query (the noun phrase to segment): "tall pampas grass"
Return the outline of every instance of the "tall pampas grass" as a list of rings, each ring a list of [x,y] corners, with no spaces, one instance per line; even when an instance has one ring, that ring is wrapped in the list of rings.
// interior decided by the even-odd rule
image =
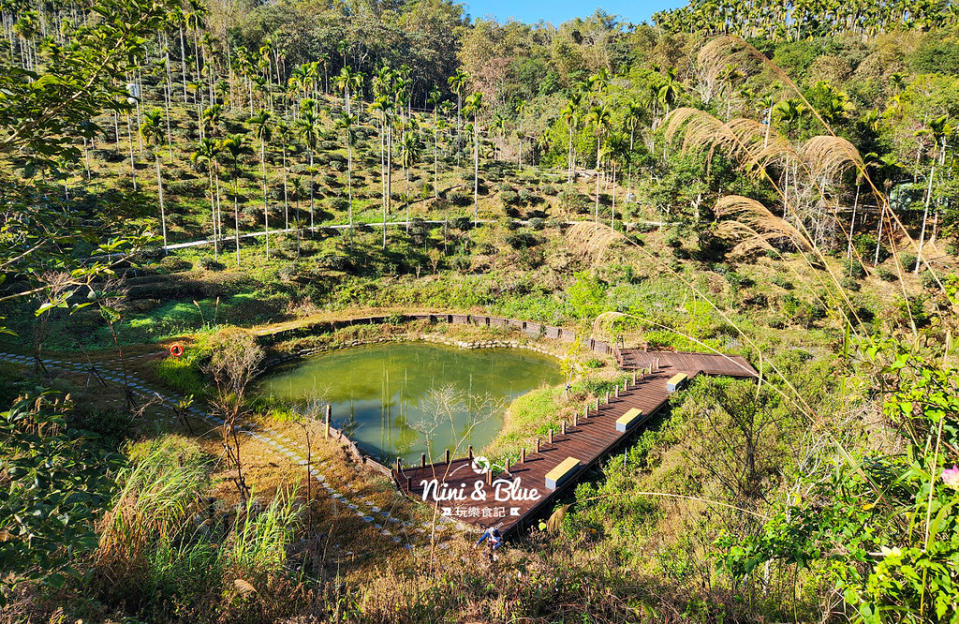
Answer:
[[[736,195],[731,195],[719,199],[714,206],[715,216],[720,219],[733,219],[720,222],[718,229],[720,236],[738,241],[732,251],[733,254],[744,255],[760,250],[774,249],[772,242],[786,238],[798,249],[808,253],[812,248],[811,241],[787,221],[775,215],[766,207],[756,200]]]
[[[890,233],[890,241],[895,245],[894,232],[905,241],[907,247],[919,254],[918,244],[908,232],[903,223],[891,208],[887,197],[877,186],[872,179],[863,160],[853,145],[836,134],[831,126],[808,100],[788,74],[759,50],[738,36],[728,35],[714,38],[702,47],[697,57],[697,62],[706,77],[715,80],[726,67],[734,65],[746,70],[762,68],[770,72],[801,101],[805,108],[819,123],[828,137],[834,139],[831,143],[820,137],[804,146],[813,149],[809,155],[814,156],[812,163],[824,171],[848,165],[855,169],[856,173],[867,186],[880,210],[879,220],[883,220],[885,230]],[[947,292],[939,277],[926,258],[920,255],[921,260],[941,292]],[[903,283],[901,268],[896,260],[902,294],[908,296]],[[862,258],[857,253],[857,259],[862,263]]]

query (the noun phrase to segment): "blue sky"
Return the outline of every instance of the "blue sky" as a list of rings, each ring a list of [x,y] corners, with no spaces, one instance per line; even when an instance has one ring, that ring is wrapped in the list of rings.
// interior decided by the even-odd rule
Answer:
[[[511,0],[462,0],[472,18],[494,17],[500,21],[505,21],[511,18],[528,23],[535,23],[541,19],[556,25],[575,17],[583,17],[593,14],[597,8],[601,8],[608,13],[619,16],[626,21],[637,23],[650,20],[652,14],[663,9],[679,7],[687,4],[687,0],[591,0],[573,1],[569,0],[537,1]]]

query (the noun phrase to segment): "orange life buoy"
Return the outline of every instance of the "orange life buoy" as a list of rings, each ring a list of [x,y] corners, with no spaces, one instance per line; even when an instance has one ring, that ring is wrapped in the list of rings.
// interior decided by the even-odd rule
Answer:
[[[178,343],[174,343],[170,348],[170,354],[175,357],[179,357],[184,353],[183,347]]]

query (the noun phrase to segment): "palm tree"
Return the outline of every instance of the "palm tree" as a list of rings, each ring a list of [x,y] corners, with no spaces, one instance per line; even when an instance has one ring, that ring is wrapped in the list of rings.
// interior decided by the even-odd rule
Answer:
[[[676,68],[668,68],[663,76],[658,89],[658,99],[664,108],[665,114],[669,115],[669,107],[678,97],[682,89],[682,84],[676,79]]]
[[[304,195],[304,190],[301,178],[296,177],[291,180],[290,187],[290,194],[294,201],[294,227],[297,231],[296,232],[298,244],[298,255],[299,253],[299,229],[301,226],[302,222],[300,210],[300,201]]]
[[[474,182],[474,227],[478,221],[478,173],[479,151],[479,133],[478,114],[482,107],[483,93],[475,92],[468,97],[466,101],[467,114],[472,114],[473,120]]]
[[[439,129],[438,120],[438,107],[442,99],[442,94],[435,86],[431,91],[428,97],[428,102],[432,105],[433,127],[433,150],[434,180],[433,184],[434,200],[438,199],[438,133]]]
[[[165,250],[167,244],[167,233],[161,168],[159,154],[160,148],[166,139],[166,134],[163,124],[163,110],[155,109],[146,113],[144,121],[140,129],[141,134],[149,146],[153,146],[151,153],[155,162],[157,179],[163,244]]]
[[[347,165],[348,207],[348,213],[350,237],[350,245],[352,248],[353,242],[353,206],[352,183],[352,147],[354,142],[353,129],[357,122],[357,116],[344,112],[337,119],[337,126],[345,130],[348,159]]]
[[[281,147],[283,177],[283,197],[284,219],[284,229],[289,229],[288,190],[287,150],[293,138],[293,132],[289,125],[285,121],[281,120],[277,123],[276,131]]]
[[[414,128],[410,128],[405,134],[401,142],[401,152],[402,164],[404,168],[406,208],[406,230],[409,231],[411,218],[410,214],[411,210],[411,199],[409,195],[409,171],[416,163],[420,155],[422,148],[422,144],[419,136]]]
[[[589,111],[586,118],[587,123],[592,126],[594,135],[596,138],[596,170],[595,174],[596,178],[596,195],[594,211],[594,220],[598,223],[598,218],[600,194],[600,174],[602,162],[601,158],[602,142],[603,137],[609,127],[610,115],[606,106],[592,106]]]
[[[582,99],[582,93],[578,91],[574,91],[569,94],[567,105],[562,109],[561,114],[568,126],[568,152],[567,156],[568,166],[568,175],[567,182],[572,183],[574,175],[575,161],[575,153],[573,145],[573,137],[578,124],[579,114],[578,110]]]
[[[218,104],[214,104],[203,110],[201,121],[201,127],[206,136],[216,136],[219,125],[221,121],[222,109],[222,105]]]
[[[238,267],[240,263],[240,245],[239,222],[238,199],[239,160],[242,155],[250,153],[250,149],[246,144],[246,135],[237,133],[229,135],[221,141],[221,150],[229,156],[232,170],[234,208],[235,226],[236,262]]]
[[[493,118],[490,124],[489,131],[491,133],[495,132],[500,135],[501,139],[506,136],[505,135],[507,123],[507,118],[499,112]],[[493,148],[493,159],[497,161],[496,154],[496,146],[494,143]]]
[[[263,200],[264,222],[264,233],[266,241],[266,255],[268,261],[270,257],[268,213],[269,213],[267,191],[267,179],[265,161],[265,144],[272,138],[272,129],[269,125],[273,115],[265,110],[260,110],[250,121],[254,128],[255,135],[260,141],[260,157],[262,176]]]
[[[939,148],[937,154],[933,151],[934,156],[931,160],[926,196],[925,200],[920,237],[916,261],[913,272],[918,274],[922,259],[922,251],[924,243],[929,207],[931,199],[932,189],[937,164],[944,165],[946,145],[946,138],[954,132],[947,115],[944,115],[933,119],[928,122],[928,127],[918,131],[916,135],[927,135],[932,137],[934,146]]]
[[[455,75],[448,77],[448,84],[451,91],[457,95],[457,124],[456,128],[457,136],[456,140],[457,158],[457,168],[460,162],[461,134],[461,116],[463,97],[468,85],[469,75],[461,69],[457,69]]]
[[[351,91],[357,83],[362,84],[362,76],[359,72],[354,72],[348,65],[341,68],[340,74],[334,78],[334,87],[344,92],[345,110],[348,116],[351,112]]]
[[[217,158],[221,151],[219,143],[211,138],[207,137],[200,140],[200,144],[190,157],[196,163],[206,163],[209,174],[209,184],[211,207],[211,217],[213,228],[213,237],[215,257],[218,257],[219,249],[219,218],[217,213],[218,197],[218,177]]]
[[[320,128],[319,117],[315,109],[315,100],[307,98],[301,102],[301,115],[298,121],[300,133],[307,147],[309,163],[309,175],[310,225],[311,231],[315,228],[314,217],[314,153],[320,137]]]
[[[628,170],[627,174],[630,194],[632,193],[632,157],[634,146],[635,133],[645,113],[645,107],[638,101],[632,101],[627,104],[625,116],[625,123],[629,131],[628,162]]]
[[[608,136],[604,151],[607,158],[611,166],[612,197],[610,227],[615,227],[616,204],[616,183],[617,165],[621,165],[624,160],[628,162],[630,158],[631,154],[628,148],[628,141],[624,133],[620,132],[611,132]]]

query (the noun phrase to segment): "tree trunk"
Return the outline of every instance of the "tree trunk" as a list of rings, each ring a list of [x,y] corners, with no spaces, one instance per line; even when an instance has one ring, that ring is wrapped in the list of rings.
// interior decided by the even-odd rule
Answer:
[[[130,115],[127,115],[126,122],[128,132],[129,152],[133,186],[134,191],[138,190],[134,156],[133,143],[131,124]]]
[[[474,228],[478,223],[478,166],[479,154],[478,131],[478,124],[476,115],[474,113]]]
[[[913,272],[917,275],[922,262],[922,252],[931,197],[932,185],[935,172],[935,164],[933,164],[930,170],[929,179],[926,196],[924,204],[924,209],[918,251],[915,266]]]
[[[234,205],[235,227],[236,260],[237,267],[240,265],[240,238],[239,229],[238,206],[238,172],[234,165]]]
[[[308,148],[309,158],[310,180],[309,196],[310,200],[310,228],[312,232],[314,228],[314,163],[312,147]]]
[[[347,132],[348,164],[348,202],[349,238],[350,247],[352,248],[353,244],[354,229],[353,216],[352,176],[352,144],[349,126]]]
[[[847,249],[847,262],[851,262],[851,258],[855,225],[856,216],[860,191],[860,185],[857,184],[852,216],[851,219],[848,244]]]
[[[264,219],[266,246],[266,255],[268,261],[270,258],[269,235],[268,214],[267,181],[265,162],[265,140],[261,137],[261,162],[263,185],[264,211]]]
[[[156,170],[158,186],[158,193],[161,218],[161,225],[164,250],[167,246],[167,233],[165,217],[165,211],[162,178],[159,153],[158,154],[159,145],[156,150],[154,148],[154,158],[156,166]]]
[[[600,172],[601,142],[599,136],[597,136],[596,168],[595,175],[595,192],[596,194],[594,210],[594,221],[598,223],[600,184]]]

